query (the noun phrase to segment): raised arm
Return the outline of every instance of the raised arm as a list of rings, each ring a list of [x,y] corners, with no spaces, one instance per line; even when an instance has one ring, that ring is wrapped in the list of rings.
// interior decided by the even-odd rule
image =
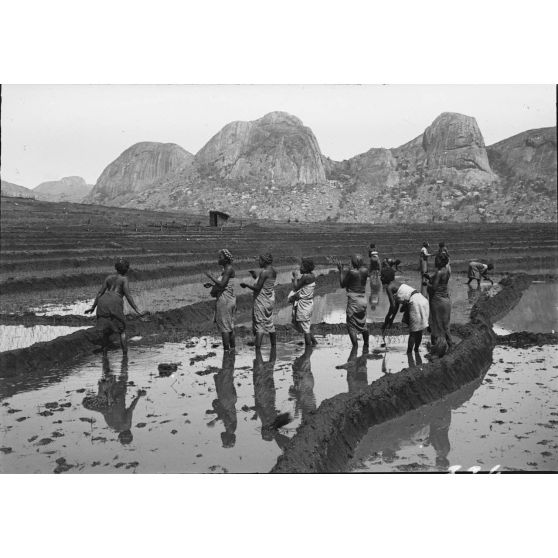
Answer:
[[[255,292],[255,293],[259,293],[262,288],[266,278],[268,277],[269,273],[266,269],[260,273],[260,274],[255,284],[254,285],[250,285],[245,283],[241,283],[240,286],[244,288],[247,288]]]
[[[105,293],[108,287],[108,276],[104,281],[101,288],[98,292],[94,301],[92,305],[89,309],[84,312],[87,314],[89,314],[93,312],[97,306],[99,298]]]

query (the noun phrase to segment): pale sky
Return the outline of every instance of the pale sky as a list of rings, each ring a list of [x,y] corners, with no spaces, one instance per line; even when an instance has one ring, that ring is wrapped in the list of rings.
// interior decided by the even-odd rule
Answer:
[[[487,145],[528,129],[555,126],[555,89],[554,85],[440,86],[412,85],[382,86],[374,85],[256,86],[98,85],[26,86],[6,85],[2,87],[1,138],[2,142],[1,179],[32,188],[44,181],[74,175],[81,176],[90,184],[94,184],[104,168],[129,146],[140,141],[174,142],[194,154],[227,123],[236,120],[254,120],[271,111],[286,111],[298,117],[313,130],[323,154],[335,160],[346,159],[375,147],[396,147],[416,137],[442,112],[459,112],[476,118]]]

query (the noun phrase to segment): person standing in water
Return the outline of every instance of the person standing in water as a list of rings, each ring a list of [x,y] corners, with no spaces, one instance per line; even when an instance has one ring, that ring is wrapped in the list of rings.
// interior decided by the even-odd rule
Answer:
[[[297,331],[303,333],[306,346],[318,344],[315,338],[311,333],[311,320],[313,308],[313,301],[316,278],[313,272],[315,266],[312,260],[307,258],[303,258],[300,267],[300,275],[293,270],[292,289],[288,299],[293,305],[292,321]]]
[[[230,251],[226,249],[221,249],[218,254],[218,265],[222,266],[222,272],[219,278],[215,278],[208,274],[212,282],[204,283],[204,287],[211,288],[210,295],[216,298],[215,316],[214,320],[221,334],[223,343],[224,351],[235,350],[235,344],[234,321],[236,310],[236,299],[233,288],[232,281],[235,276],[235,271],[232,265],[233,257]]]
[[[256,348],[260,349],[264,334],[269,334],[271,347],[276,347],[276,333],[273,319],[273,315],[275,300],[275,294],[274,289],[277,273],[272,265],[273,261],[272,255],[268,253],[264,255],[259,255],[259,263],[261,270],[259,274],[251,270],[250,273],[255,280],[257,276],[256,284],[250,285],[241,282],[240,287],[252,290],[254,297],[252,317],[254,335]]]
[[[368,253],[370,262],[369,265],[369,273],[370,277],[374,276],[375,278],[379,277],[380,267],[380,257],[375,244],[371,243],[369,246],[369,250]]]
[[[346,322],[349,336],[353,347],[358,347],[358,335],[362,333],[364,350],[369,348],[369,334],[366,322],[367,300],[365,293],[367,278],[368,280],[368,269],[365,265],[361,255],[356,254],[351,257],[351,269],[336,261],[340,274],[340,286],[346,289],[347,295]]]
[[[427,294],[427,280],[424,275],[428,273],[428,257],[433,256],[428,252],[429,244],[426,240],[421,248],[419,259],[419,267],[421,279],[421,293],[425,297]]]
[[[446,266],[450,273],[451,275],[450,259],[450,255],[448,249],[447,249],[445,241],[440,241],[438,247],[439,245],[438,253],[437,255],[445,254],[448,258],[448,262]]]
[[[120,342],[123,354],[127,355],[126,320],[124,314],[123,297],[127,300],[132,309],[140,316],[144,316],[147,313],[142,313],[137,307],[130,293],[128,277],[126,277],[130,264],[126,259],[120,258],[115,263],[116,274],[112,274],[107,276],[92,305],[85,313],[90,315],[96,308],[97,323],[95,327],[103,333],[103,353],[107,354],[110,337],[113,333],[118,333],[120,337]]]
[[[474,280],[478,281],[477,282],[477,288],[480,288],[481,279],[485,279],[493,285],[493,281],[487,275],[489,271],[493,270],[493,263],[485,264],[479,262],[473,261],[469,263],[468,270],[468,279],[467,286]]]
[[[408,342],[407,353],[413,351],[418,352],[422,340],[423,330],[428,326],[429,316],[429,304],[427,299],[420,293],[412,287],[395,280],[395,273],[393,269],[389,268],[384,268],[381,273],[381,282],[385,287],[390,303],[390,307],[386,315],[382,329],[382,333],[391,326],[400,306],[403,305],[403,310],[404,314],[402,322],[407,324],[410,330]]]
[[[429,284],[429,305],[430,313],[429,320],[431,331],[431,339],[432,347],[431,352],[441,357],[452,347],[453,343],[450,332],[451,304],[448,289],[448,285],[451,274],[448,268],[449,258],[447,254],[443,252],[437,254],[435,258],[435,265],[437,270],[430,279]]]

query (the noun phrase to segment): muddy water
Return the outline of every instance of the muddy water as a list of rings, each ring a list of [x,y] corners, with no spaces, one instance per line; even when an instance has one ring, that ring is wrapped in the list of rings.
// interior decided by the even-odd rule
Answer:
[[[205,275],[201,274],[195,277],[179,278],[174,277],[168,280],[168,286],[143,288],[140,283],[131,285],[132,295],[140,309],[145,309],[151,312],[163,311],[211,299],[209,292],[202,284],[209,280]],[[62,304],[58,303],[45,304],[24,309],[41,316],[64,315],[82,315],[92,305],[94,297],[86,299],[77,300]],[[254,281],[246,271],[239,271],[233,282],[236,293],[246,292],[238,286],[242,282],[252,283]],[[290,283],[293,266],[286,267],[282,266],[278,269],[277,284]],[[333,268],[325,267],[316,268],[316,275],[328,273]],[[125,314],[133,312],[125,301]],[[217,272],[212,271],[216,276]]]
[[[0,469],[4,472],[53,472],[61,458],[73,466],[69,472],[263,472],[270,470],[304,416],[316,409],[323,400],[341,392],[358,391],[386,373],[396,372],[408,365],[405,336],[391,338],[388,352],[378,349],[381,339],[372,337],[370,354],[353,358],[347,336],[319,337],[320,346],[308,353],[296,343],[279,343],[275,360],[270,362],[270,348],[265,346],[262,357],[256,358],[253,346],[239,347],[235,358],[225,356],[212,336],[186,343],[172,343],[151,347],[137,347],[132,350],[128,362],[122,361],[119,351],[110,354],[107,362],[96,354],[67,371],[38,379],[3,380],[0,413]],[[292,421],[277,430],[270,426],[279,413],[291,413]],[[181,363],[171,376],[159,377],[159,363]],[[107,406],[104,394],[111,396],[112,404]]]
[[[535,282],[524,292],[518,304],[505,317],[498,321],[495,325],[500,329],[497,331],[501,334],[524,331],[529,331],[537,333],[548,333],[558,330],[558,283],[553,282],[549,283]]]
[[[480,289],[467,287],[465,275],[454,274],[449,284],[449,289],[452,305],[452,322],[459,323],[468,323],[470,311],[473,305],[484,292],[493,295],[500,291],[501,287],[497,284],[493,286],[483,282]],[[345,323],[347,297],[345,289],[337,289],[332,292],[321,296],[315,296],[312,323]],[[385,291],[378,282],[374,286],[368,282],[366,289],[368,299],[367,322],[380,322],[384,320],[389,307],[389,301]],[[276,311],[276,324],[286,324],[290,322],[292,309],[291,305],[286,305]],[[404,282],[420,290],[420,284],[418,274],[410,276],[396,276],[397,280]]]
[[[60,336],[68,335],[80,329],[86,329],[86,327],[52,326],[44,325],[31,326],[14,325],[0,325],[0,352],[27,347],[39,342],[43,342],[50,341]]]
[[[371,428],[356,450],[347,470],[355,472],[402,471],[434,471],[460,467],[465,470],[474,467],[486,471],[496,468],[500,470],[558,471],[558,347],[546,346],[528,349],[496,348],[494,352],[494,363],[482,381],[475,382],[433,405],[429,405],[396,419]]]

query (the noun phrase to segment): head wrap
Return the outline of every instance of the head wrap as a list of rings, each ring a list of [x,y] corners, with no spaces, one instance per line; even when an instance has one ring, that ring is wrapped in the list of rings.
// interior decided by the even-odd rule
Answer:
[[[118,273],[125,274],[128,270],[130,266],[129,261],[121,257],[120,257],[116,260],[115,264],[115,268]]]
[[[273,262],[273,256],[269,253],[267,253],[259,256],[262,262],[266,265],[272,264]]]
[[[315,266],[315,265],[312,259],[308,258],[302,258],[301,265],[301,269],[303,273],[310,273],[314,270]]]
[[[395,278],[395,271],[393,268],[389,267],[384,267],[381,271],[380,277],[381,281],[381,283],[385,285],[391,283]]]
[[[230,251],[226,249],[221,249],[219,252],[219,257],[223,259],[228,263],[232,263],[233,261],[233,257]]]

